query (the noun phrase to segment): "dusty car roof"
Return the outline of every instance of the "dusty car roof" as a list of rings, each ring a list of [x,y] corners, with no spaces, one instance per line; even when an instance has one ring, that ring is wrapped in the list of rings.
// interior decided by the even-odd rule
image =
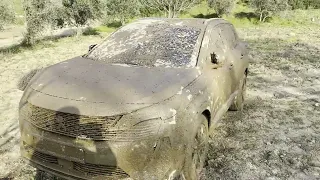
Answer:
[[[204,23],[208,20],[204,19],[196,18],[159,18],[153,17],[151,18],[142,18],[135,21],[135,22],[144,21],[149,21],[150,24],[159,24],[159,20],[160,21],[170,24],[175,25],[181,25],[193,27],[203,28],[207,25]],[[152,21],[155,20],[157,21]]]

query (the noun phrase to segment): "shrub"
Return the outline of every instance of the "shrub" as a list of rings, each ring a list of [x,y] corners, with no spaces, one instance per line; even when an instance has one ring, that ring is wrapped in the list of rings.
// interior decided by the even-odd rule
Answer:
[[[9,23],[10,23],[14,22],[15,18],[15,14],[12,7],[7,1],[1,0],[0,3],[0,30],[2,30],[4,26],[5,25]]]
[[[287,1],[281,0],[250,0],[250,5],[254,8],[255,12],[259,18],[260,22],[265,22],[267,18],[271,17],[277,13],[288,8],[289,7]]]
[[[229,14],[231,11],[235,3],[235,0],[208,0],[208,6],[214,9],[218,16],[218,17],[222,17],[222,15],[227,14]]]
[[[192,7],[194,5],[200,2],[200,0],[139,0],[143,6],[145,8],[153,10],[156,10],[165,14],[168,18],[172,18],[176,17],[183,11],[185,11]]]
[[[293,10],[296,9],[304,9],[305,7],[305,2],[302,0],[289,0],[288,3]]]
[[[45,27],[50,21],[50,20],[53,16],[52,15],[52,8],[50,0],[24,0],[24,9],[26,17],[26,21],[27,27],[26,26],[27,31],[25,35],[25,38],[23,43],[26,45],[32,45],[36,42],[36,37],[42,32]]]
[[[101,15],[103,7],[101,1],[102,0],[63,0],[63,7],[64,13],[63,11],[64,16],[67,20],[68,24],[72,24],[78,26],[86,25],[87,24],[89,20],[93,20],[98,18],[102,16]]]
[[[104,3],[104,7],[105,7],[104,11],[105,11],[106,18],[112,21],[119,21],[122,26],[127,20],[136,16],[140,14],[140,4],[138,0],[106,0]]]
[[[66,25],[66,24],[71,25],[81,26],[87,24],[89,20],[95,19],[101,16],[101,10],[102,8],[100,0],[24,0],[24,9],[26,16],[27,32],[25,35],[24,45],[32,45],[35,43],[37,36],[41,34],[46,27],[62,27]]]

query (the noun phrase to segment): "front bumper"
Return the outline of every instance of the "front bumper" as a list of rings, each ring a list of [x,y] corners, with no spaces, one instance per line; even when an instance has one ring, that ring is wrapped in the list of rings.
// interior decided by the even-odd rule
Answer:
[[[125,178],[140,179],[165,179],[175,168],[174,151],[170,144],[169,138],[152,138],[144,140],[139,140],[127,142],[107,141],[94,141],[87,139],[78,139],[60,135],[42,130],[34,126],[26,120],[20,120],[21,136],[21,155],[26,159],[30,161],[33,166],[61,177],[68,179],[121,179]]]

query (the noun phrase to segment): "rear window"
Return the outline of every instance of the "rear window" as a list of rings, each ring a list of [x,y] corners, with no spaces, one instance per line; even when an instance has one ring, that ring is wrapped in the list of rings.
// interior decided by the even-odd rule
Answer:
[[[143,66],[154,67],[154,66],[177,67],[188,67],[195,66],[195,62],[193,54],[197,54],[196,46],[201,30],[195,27],[184,26],[177,24],[172,25],[162,21],[158,23],[150,23],[137,22],[123,27],[111,35],[100,45],[92,50],[87,56],[89,59],[115,64],[123,64]]]

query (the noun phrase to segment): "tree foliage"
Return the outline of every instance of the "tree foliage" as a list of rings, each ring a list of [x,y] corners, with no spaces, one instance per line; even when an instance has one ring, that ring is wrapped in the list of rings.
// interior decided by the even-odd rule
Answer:
[[[129,19],[134,17],[140,14],[140,10],[141,6],[139,1],[137,0],[105,0],[104,3],[104,10],[105,18],[108,19],[110,20],[108,21],[120,21],[122,25],[123,24]]]
[[[320,9],[320,0],[300,0],[303,1],[304,5],[304,8],[307,9],[311,8]]]
[[[305,8],[305,4],[304,0],[288,0],[288,3],[292,9],[304,9]]]
[[[12,7],[7,1],[1,0],[0,3],[0,30],[2,30],[4,25],[10,23],[14,22],[15,18],[15,14]]]
[[[272,16],[277,13],[288,8],[289,7],[287,1],[283,0],[250,0],[250,4],[254,9],[256,14],[259,16],[260,22],[265,22],[267,18]]]
[[[55,27],[57,26],[62,27],[66,25],[72,25],[81,26],[87,24],[89,20],[97,18],[101,16],[101,12],[102,8],[100,0],[24,0],[24,9],[26,17],[27,31],[24,42],[26,45],[30,45],[34,44],[37,37],[46,27]]]
[[[200,2],[200,0],[140,0],[141,4],[145,7],[151,9],[157,10],[164,13],[168,18],[173,18],[178,16],[181,12],[186,10],[190,8],[194,5]]]
[[[63,4],[62,10],[61,10],[63,14],[63,17],[67,19],[69,24],[73,24],[79,26],[87,24],[89,20],[93,20],[98,18],[101,17],[102,9],[102,5],[101,0],[63,0],[62,4]]]
[[[49,0],[24,0],[24,9],[26,18],[27,32],[25,35],[24,43],[27,45],[31,45],[35,43],[36,38],[43,30],[48,23],[49,23],[52,16],[53,11],[52,10],[53,5],[51,1]]]
[[[234,6],[235,2],[235,0],[208,0],[208,5],[209,7],[214,9],[218,16],[218,17],[222,17],[222,15],[227,14],[229,14]]]

